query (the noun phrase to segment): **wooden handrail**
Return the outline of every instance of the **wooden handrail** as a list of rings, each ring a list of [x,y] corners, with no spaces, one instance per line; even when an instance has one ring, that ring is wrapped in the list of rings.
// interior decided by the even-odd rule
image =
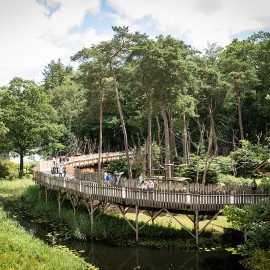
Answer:
[[[234,194],[230,195],[226,194],[196,194],[187,192],[183,193],[171,190],[163,190],[143,191],[137,188],[121,186],[122,187],[109,186],[104,183],[85,181],[75,179],[61,178],[37,171],[34,176],[37,183],[50,189],[69,193],[67,194],[79,196],[85,199],[95,199],[101,201],[109,201],[113,203],[128,205],[137,205],[140,207],[163,208],[174,210],[178,210],[193,211],[197,210],[202,211],[218,211],[222,209],[227,205],[234,205],[241,208],[245,205],[255,204],[260,202],[269,196],[266,194]]]

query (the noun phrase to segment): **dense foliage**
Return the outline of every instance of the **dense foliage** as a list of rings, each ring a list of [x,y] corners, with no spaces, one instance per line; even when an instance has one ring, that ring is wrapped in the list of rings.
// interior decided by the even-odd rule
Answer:
[[[150,174],[166,164],[189,163],[192,153],[199,157],[196,166],[200,167],[200,173],[196,173],[195,181],[205,183],[216,176],[212,164],[217,156],[227,156],[232,152],[232,174],[239,176],[252,176],[251,171],[260,162],[268,157],[270,151],[255,151],[242,143],[248,141],[264,150],[269,146],[269,117],[270,113],[269,92],[270,81],[269,76],[270,34],[266,32],[258,32],[243,40],[233,40],[225,49],[211,43],[202,53],[182,41],[170,36],[162,36],[152,39],[144,34],[130,32],[128,27],[113,27],[114,34],[111,40],[102,42],[82,49],[72,56],[71,60],[79,64],[77,70],[62,64],[60,59],[51,61],[44,69],[44,79],[42,85],[38,85],[34,82],[15,78],[6,86],[1,87],[0,96],[0,125],[1,147],[7,151],[11,149],[23,156],[34,150],[40,150],[44,155],[83,154],[111,151],[126,151],[126,157],[130,148],[137,150],[144,148],[144,157],[140,159],[141,166]],[[173,166],[165,166],[168,177],[173,176]],[[127,159],[128,177],[132,175],[131,165]],[[194,175],[195,171],[189,168],[186,173]],[[158,148],[158,156],[154,155],[154,148]]]

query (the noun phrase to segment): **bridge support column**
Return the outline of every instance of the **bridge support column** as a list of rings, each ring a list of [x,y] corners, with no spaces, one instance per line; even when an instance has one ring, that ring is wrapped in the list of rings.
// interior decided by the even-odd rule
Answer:
[[[136,238],[136,242],[140,241],[139,240],[139,231],[138,220],[139,212],[139,208],[136,204],[135,208],[136,212],[135,225]]]
[[[196,246],[200,245],[199,244],[199,211],[197,210],[195,210],[194,215],[194,226],[195,236]]]
[[[57,191],[57,196],[56,194],[58,205],[58,214],[59,218],[61,214],[61,207],[63,203],[66,193],[62,194],[61,195],[61,191]]]
[[[90,216],[91,230],[91,236],[93,232],[94,222],[94,204],[92,199],[90,202]]]
[[[40,185],[39,186],[39,200],[40,202],[43,197],[44,195],[44,187]]]
[[[92,199],[88,199],[86,200],[85,201],[85,202],[88,212],[90,216],[90,227],[91,225],[90,232],[92,236],[94,225],[94,213],[96,209],[98,209],[99,204],[95,206],[94,204],[94,200]]]
[[[46,186],[44,189],[45,197],[45,202],[47,206],[48,200],[48,192]]]
[[[81,197],[75,196],[76,195],[71,195],[70,199],[72,204],[73,209],[73,213],[75,216],[76,212],[76,209],[79,204],[81,200]]]

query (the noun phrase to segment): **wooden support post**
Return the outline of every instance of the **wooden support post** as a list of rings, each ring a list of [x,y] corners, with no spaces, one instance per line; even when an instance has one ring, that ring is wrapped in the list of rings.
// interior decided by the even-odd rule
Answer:
[[[60,218],[61,212],[61,193],[59,190],[57,194],[58,208],[58,215]]]
[[[136,217],[135,222],[136,228],[135,232],[136,230],[136,241],[138,244],[139,238],[139,228],[138,223],[139,209],[138,205],[135,206],[136,213]]]
[[[247,241],[247,229],[245,226],[244,231],[244,242],[246,245]]]
[[[40,184],[39,189],[39,201],[41,201],[42,195],[42,190],[43,188]]]
[[[91,230],[91,236],[92,236],[94,224],[94,203],[92,199],[90,202],[90,216]]]
[[[194,217],[194,227],[195,233],[196,245],[198,248],[199,240],[199,211],[197,210],[195,210]]]
[[[44,189],[45,193],[45,202],[47,206],[48,201],[48,197],[47,188],[45,187]]]
[[[57,196],[58,206],[58,214],[60,218],[61,212],[61,207],[64,200],[65,194],[66,193],[62,194],[61,195],[61,191],[58,190],[57,193],[56,198]]]

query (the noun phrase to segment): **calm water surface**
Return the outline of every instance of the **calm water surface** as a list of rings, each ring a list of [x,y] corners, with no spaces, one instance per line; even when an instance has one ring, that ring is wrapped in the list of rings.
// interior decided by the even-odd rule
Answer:
[[[137,269],[144,270],[176,270],[180,269],[195,270],[240,270],[244,269],[237,261],[241,258],[237,255],[233,255],[225,250],[219,250],[207,252],[203,251],[173,251],[139,248],[134,247],[132,248],[122,248],[105,245],[93,242],[91,243],[70,243],[68,247],[78,250],[85,250],[83,257],[90,263],[98,267],[102,270],[133,270]]]
[[[225,250],[203,251],[175,251],[152,249],[137,247],[122,247],[124,248],[99,243],[94,241],[85,243],[86,242],[68,241],[61,241],[60,245],[65,245],[73,250],[80,251],[85,251],[81,255],[86,261],[102,270],[178,270],[182,269],[187,270],[245,270],[238,261],[242,258],[238,255],[233,255]],[[48,242],[47,233],[49,232],[37,224],[30,223],[24,220],[25,221],[20,223],[32,234]]]

